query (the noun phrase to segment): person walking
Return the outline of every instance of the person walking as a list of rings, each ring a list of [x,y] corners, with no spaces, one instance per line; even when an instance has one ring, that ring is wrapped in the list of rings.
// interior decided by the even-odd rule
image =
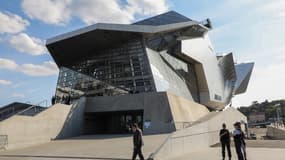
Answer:
[[[140,130],[138,126],[135,122],[134,125],[133,123],[131,127],[133,134],[133,142],[134,148],[133,153],[132,160],[135,160],[137,156],[138,154],[140,159],[140,160],[144,160],[144,157],[142,153],[141,149],[143,145],[142,133],[141,128]]]
[[[221,129],[219,134],[220,138],[220,140],[222,147],[222,154],[223,160],[225,160],[225,148],[227,148],[227,152],[228,154],[229,160],[231,160],[232,154],[231,156],[230,141],[230,133],[228,129],[226,129],[226,125],[224,122],[222,125],[222,129]]]
[[[244,160],[247,160],[246,151],[246,150],[245,135],[241,128],[241,124],[239,123],[238,122],[238,127],[241,133],[241,147],[243,155]]]
[[[234,124],[234,128],[235,128],[233,132],[234,141],[235,145],[236,152],[237,154],[238,160],[244,160],[244,157],[242,151],[242,133],[240,129],[240,124],[241,123],[237,122]]]

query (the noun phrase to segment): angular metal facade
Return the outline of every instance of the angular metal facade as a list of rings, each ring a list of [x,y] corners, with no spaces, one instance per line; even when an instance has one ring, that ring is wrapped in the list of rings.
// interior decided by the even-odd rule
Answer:
[[[121,94],[133,94],[145,92],[170,92],[187,99],[207,106],[212,109],[219,110],[223,108],[230,102],[233,95],[244,92],[247,86],[248,82],[253,66],[253,64],[245,70],[239,66],[234,64],[232,54],[217,57],[212,46],[207,33],[209,29],[201,23],[192,20],[173,11],[171,11],[130,25],[100,24],[91,26],[47,40],[47,47],[60,69],[57,91],[56,93],[59,99],[65,94],[69,94],[73,99],[79,96],[75,86],[77,86],[82,94],[86,96],[111,96]],[[89,78],[67,78],[67,73],[74,75],[84,75]],[[87,88],[78,87],[86,83]]]

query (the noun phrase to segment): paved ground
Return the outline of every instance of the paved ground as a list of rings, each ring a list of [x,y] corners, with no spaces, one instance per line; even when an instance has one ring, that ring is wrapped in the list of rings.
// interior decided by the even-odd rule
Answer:
[[[251,148],[249,147],[256,148],[284,148],[285,150],[285,140],[248,140],[246,141],[247,147]],[[220,144],[216,144],[218,145],[214,145],[213,147],[220,147]],[[234,146],[233,141],[230,142],[232,142],[231,146]]]
[[[67,160],[92,159],[99,160],[97,159],[122,160],[126,160],[131,158],[132,152],[132,139],[131,135],[98,135],[94,136],[84,136],[78,137],[71,139],[54,141],[50,143],[44,144],[34,147],[27,148],[18,150],[4,151],[0,152],[0,160],[63,160]],[[163,142],[168,135],[166,134],[162,134],[158,135],[154,135],[144,136],[145,147],[143,147],[143,151],[146,158]]]
[[[248,156],[247,155],[248,160],[284,160],[285,156],[285,148],[247,148],[247,152]],[[205,150],[198,151],[184,156],[182,157],[178,157],[174,160],[221,160],[221,149],[216,147],[214,148],[209,148]],[[232,149],[232,153],[233,155],[232,160],[237,160],[236,152],[235,151],[233,147]]]
[[[247,146],[247,155],[248,160],[283,160],[285,156],[285,140],[248,140],[247,142],[246,140]],[[214,146],[214,147],[199,151],[189,154],[185,155],[182,157],[178,157],[175,159],[180,160],[211,160],[220,160],[222,155],[221,156],[221,151],[220,144],[218,144]],[[232,160],[237,160],[236,151],[235,153],[235,148],[231,147],[232,155],[233,155]],[[232,143],[231,146],[235,146]]]
[[[132,137],[129,135],[98,135],[94,136],[86,136],[76,137],[72,139],[54,141],[50,143],[24,149],[18,150],[4,151],[0,152],[0,160],[86,160],[103,160],[126,160],[130,159],[132,152]],[[248,160],[283,160],[285,156],[285,141],[275,140],[252,140],[247,142],[247,146]],[[209,148],[179,157],[175,158],[175,160],[221,160],[221,150],[218,144],[215,147]],[[150,153],[154,151],[165,139],[169,135],[164,134],[158,135],[144,136],[145,145],[143,150],[145,157],[148,157]],[[232,148],[233,160],[237,160],[234,148]]]

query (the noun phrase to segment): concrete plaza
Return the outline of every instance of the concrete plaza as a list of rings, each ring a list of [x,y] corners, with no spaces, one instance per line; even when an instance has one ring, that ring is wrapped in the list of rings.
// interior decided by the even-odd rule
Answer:
[[[18,150],[2,151],[0,153],[0,160],[83,160],[87,159],[94,160],[127,160],[131,158],[132,150],[132,139],[131,135],[97,135],[95,136],[82,136],[64,140],[53,141],[53,142]],[[285,153],[285,141],[277,140],[258,140],[254,141],[247,141],[248,146],[247,151],[249,160],[280,160],[284,159]],[[175,160],[221,160],[221,149],[218,144],[215,147],[202,149],[180,157],[176,157]],[[146,158],[159,147],[160,144],[167,138],[168,134],[144,136],[145,145],[143,151]],[[237,160],[236,154],[234,148],[232,148],[232,153],[233,157],[232,160]]]
[[[248,147],[247,150],[247,159],[250,160],[283,160],[285,156],[285,148],[256,148]],[[180,160],[221,160],[222,158],[221,153],[221,149],[217,147],[213,147],[215,148],[210,148],[203,150],[191,153],[192,154],[188,154],[181,157],[178,157],[175,159]],[[236,154],[235,150],[236,149],[232,148],[232,156],[233,154],[232,160],[238,160]]]
[[[133,149],[132,140],[132,135],[92,135],[90,136],[82,136],[64,140],[60,140],[54,141],[36,146],[23,149],[4,151],[0,151],[0,160],[61,160],[93,159],[126,160],[131,158]],[[161,143],[167,138],[168,134],[160,134],[158,135],[148,135],[144,136],[144,143],[143,152],[146,159]]]
[[[248,140],[247,142],[246,140],[247,146],[247,159],[250,160],[283,160],[285,155],[285,140]],[[185,155],[181,157],[177,157],[177,160],[187,160],[191,159],[196,160],[209,160],[207,159],[216,160],[220,160],[222,158],[220,144],[218,144],[213,147],[198,151]],[[237,158],[233,142],[232,140],[231,148],[232,156],[232,160],[237,160]],[[226,154],[227,156],[227,151]]]

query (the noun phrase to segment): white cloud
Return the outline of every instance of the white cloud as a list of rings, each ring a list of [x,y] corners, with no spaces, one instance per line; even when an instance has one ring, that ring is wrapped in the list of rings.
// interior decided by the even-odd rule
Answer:
[[[4,69],[13,70],[17,69],[18,66],[15,62],[15,61],[8,59],[0,58],[0,69]]]
[[[48,24],[63,24],[67,22],[70,18],[71,14],[71,12],[69,8],[69,4],[73,1],[69,0],[23,0],[22,5],[22,7],[24,11],[30,18],[40,20]]]
[[[41,40],[37,38],[31,37],[25,33],[21,33],[16,35],[11,36],[9,40],[9,44],[14,48],[20,52],[25,53],[32,55],[41,55],[47,53],[47,51],[44,45],[44,42]]]
[[[17,33],[23,31],[29,24],[30,23],[26,20],[15,14],[14,14],[7,12],[4,13],[0,11],[0,34],[3,33]]]
[[[24,98],[26,96],[23,94],[17,93],[13,93],[15,94],[12,94],[12,97],[20,98]]]
[[[0,79],[0,85],[11,85],[13,83],[11,81],[5,80]]]
[[[20,65],[18,64],[14,61],[13,60],[0,58],[0,69],[6,69],[23,73],[30,76],[46,76],[57,75],[58,73],[58,69],[55,63],[51,61],[46,61],[39,65],[31,64],[22,64]]]
[[[262,3],[262,4],[257,10],[257,11],[262,12],[272,13],[271,14],[271,15],[275,15],[276,18],[284,18],[285,10],[284,12],[285,1],[283,0],[277,0],[273,1],[269,1],[266,3]]]
[[[169,7],[166,0],[155,0],[155,2],[152,0],[127,0],[129,9],[131,9],[131,12],[138,14],[147,15],[153,15],[162,13],[168,10]]]
[[[118,2],[117,0],[75,0],[72,5],[72,10],[74,11],[74,15],[79,17],[84,23],[89,24],[95,23],[98,22],[109,22],[124,23],[128,23],[132,20],[134,19],[133,14],[124,9]]]
[[[42,76],[57,75],[58,73],[58,69],[55,63],[51,61],[47,61],[40,65],[30,64],[25,64],[21,65],[21,68],[19,68],[19,71],[27,75],[34,76]]]
[[[73,17],[79,17],[84,23],[89,24],[101,22],[127,23],[129,23],[134,19],[135,15],[151,15],[160,13],[168,10],[168,6],[166,0],[156,0],[155,2],[152,0],[127,0],[124,4],[122,0],[39,0],[23,0],[22,7],[24,11],[30,18],[39,20],[45,23],[50,24],[57,24],[55,25],[65,24]]]

